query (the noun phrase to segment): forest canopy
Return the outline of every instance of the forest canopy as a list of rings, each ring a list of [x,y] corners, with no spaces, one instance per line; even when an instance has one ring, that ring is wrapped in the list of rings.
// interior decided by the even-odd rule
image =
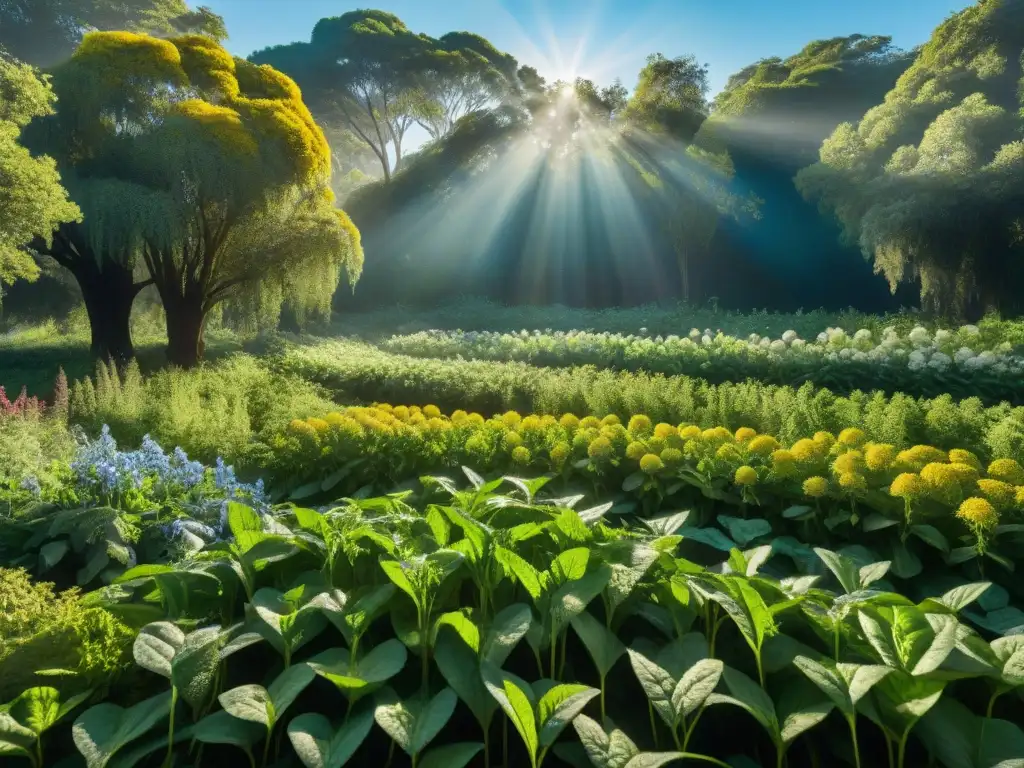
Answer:
[[[359,10],[317,20],[305,40],[281,43],[238,58],[222,46],[229,30],[216,12],[178,0],[0,0],[0,284],[27,283],[52,261],[73,278],[74,290],[52,291],[86,304],[96,356],[127,359],[134,353],[129,323],[136,296],[147,288],[166,316],[171,360],[186,367],[201,360],[210,317],[247,329],[275,328],[284,316],[300,326],[335,311],[401,303],[434,304],[466,293],[514,303],[561,303],[596,307],[669,300],[794,309],[808,304],[882,310],[909,303],[963,318],[989,310],[1020,311],[1024,279],[1023,0],[981,0],[946,19],[920,48],[902,51],[886,34],[849,33],[749,63],[712,95],[709,67],[687,51],[651,51],[632,83],[547,80],[537,69],[466,29],[430,36],[383,10]],[[16,284],[5,298],[16,311],[32,295]]]

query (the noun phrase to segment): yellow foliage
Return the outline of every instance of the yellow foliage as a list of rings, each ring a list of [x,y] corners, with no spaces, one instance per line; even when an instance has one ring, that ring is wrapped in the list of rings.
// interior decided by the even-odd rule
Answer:
[[[258,148],[256,141],[243,124],[240,115],[229,107],[217,106],[198,99],[194,99],[178,103],[176,110],[182,117],[202,124],[207,130],[210,136],[221,145],[222,149],[250,156],[256,155]]]
[[[1013,459],[1004,458],[993,461],[989,466],[987,472],[989,477],[1007,482],[1016,485],[1024,485],[1024,470],[1018,462]]]

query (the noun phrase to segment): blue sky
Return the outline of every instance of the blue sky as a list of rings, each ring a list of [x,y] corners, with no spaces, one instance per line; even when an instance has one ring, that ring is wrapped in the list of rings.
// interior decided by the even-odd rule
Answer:
[[[947,16],[972,4],[969,0],[360,0],[201,0],[226,19],[229,35],[228,48],[241,57],[265,46],[308,39],[316,20],[366,6],[395,12],[412,30],[436,36],[453,30],[477,32],[550,79],[580,74],[606,86],[617,76],[631,89],[648,53],[660,52],[670,57],[691,52],[709,66],[713,94],[723,86],[730,74],[763,57],[793,54],[811,40],[855,33],[891,35],[897,45],[909,48],[927,40],[934,28]]]

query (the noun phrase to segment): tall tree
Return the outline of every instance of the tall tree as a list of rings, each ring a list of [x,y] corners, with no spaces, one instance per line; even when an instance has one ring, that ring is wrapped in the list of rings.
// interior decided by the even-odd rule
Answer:
[[[1024,45],[1024,0],[983,0],[942,23],[881,104],[868,111],[858,123],[841,123],[821,147],[819,161],[797,174],[800,191],[837,217],[848,239],[857,244],[894,289],[902,281],[920,280],[921,300],[933,308],[959,313],[987,308],[1020,309],[1024,274],[1024,171],[1022,60]]]
[[[709,89],[707,65],[702,65],[691,55],[669,59],[660,53],[648,56],[645,67],[641,70],[635,90],[624,110],[625,119],[636,125],[666,133],[679,140],[689,142],[706,118],[708,110],[707,96]]]
[[[298,82],[310,107],[320,124],[331,130],[344,130],[358,137],[376,157],[387,183],[403,161],[405,133],[418,122],[436,139],[450,132],[460,118],[493,103],[515,88],[516,61],[498,51],[482,37],[464,32],[449,33],[439,40],[413,33],[397,16],[383,11],[362,10],[320,20],[315,26],[309,43],[296,43],[264,49],[249,56],[252,62],[272,65]]]
[[[54,97],[48,79],[27,65],[16,63],[0,54],[0,298],[3,285],[18,279],[34,280],[40,271],[27,247],[34,241],[49,244],[53,231],[63,222],[81,221],[81,214],[77,206],[68,200],[67,192],[61,185],[55,162],[49,156],[33,157],[20,142],[21,131],[32,119],[52,114]]]
[[[452,32],[443,36],[427,50],[423,62],[417,66],[416,82],[424,101],[417,122],[436,140],[450,133],[460,118],[505,100],[517,90],[516,75],[518,64],[515,58],[499,51],[483,37],[467,32]]]
[[[424,97],[417,88],[415,68],[427,51],[429,38],[413,34],[397,16],[383,11],[352,11],[339,17],[321,19],[314,27],[310,43],[298,43],[266,49],[253,54],[249,59],[254,63],[271,65],[295,79],[322,123],[343,126],[364,141],[380,162],[385,180],[390,180],[393,170],[401,164],[404,136],[423,109]]]
[[[751,64],[730,77],[724,90],[715,97],[710,114],[693,140],[698,147],[727,161],[735,171],[731,184],[739,193],[752,192],[763,200],[761,220],[725,221],[710,246],[717,254],[729,253],[752,268],[763,264],[777,284],[771,289],[778,307],[794,309],[809,302],[838,309],[856,302],[858,307],[881,311],[914,302],[913,292],[890,297],[885,285],[862,260],[857,249],[840,244],[839,227],[799,194],[792,180],[799,170],[816,160],[821,143],[841,122],[858,120],[871,107],[881,101],[914,57],[893,47],[888,37],[856,35],[813,41],[791,56],[765,59]]]
[[[125,311],[140,286],[152,281],[166,310],[170,362],[192,366],[202,357],[204,323],[212,310],[226,301],[254,313],[278,313],[284,301],[301,311],[325,311],[344,271],[353,283],[361,271],[362,255],[358,232],[345,214],[334,206],[330,185],[330,158],[326,140],[308,111],[294,82],[271,68],[231,57],[218,43],[204,36],[184,36],[167,40],[125,32],[88,34],[72,59],[53,74],[58,103],[56,115],[39,126],[39,143],[50,148],[73,182],[69,187],[86,214],[83,224],[62,228],[48,253],[77,276],[94,324],[113,303],[117,310],[104,350],[122,356],[131,352]]]
[[[204,6],[191,11],[184,0],[0,0],[0,47],[4,47],[16,58],[45,69],[69,58],[88,31],[132,30],[164,35],[190,33],[209,35],[219,41],[227,37],[223,19]]]

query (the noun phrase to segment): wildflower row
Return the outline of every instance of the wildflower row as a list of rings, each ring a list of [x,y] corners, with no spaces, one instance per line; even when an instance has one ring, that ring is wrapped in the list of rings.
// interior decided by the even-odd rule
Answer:
[[[459,358],[499,361],[518,361],[553,367],[589,365],[606,368],[703,377],[715,383],[750,378],[773,384],[798,384],[808,380],[842,393],[869,387],[928,396],[950,393],[956,396],[979,396],[994,402],[1004,399],[1020,400],[1019,380],[1024,373],[1024,356],[1013,353],[1011,343],[984,337],[977,326],[931,332],[919,325],[902,337],[892,326],[878,334],[864,328],[851,335],[839,328],[830,328],[808,342],[791,329],[775,339],[755,333],[744,339],[696,327],[685,335],[652,336],[584,332],[520,331],[516,333],[433,331],[390,337],[380,347],[392,352],[426,358]]]
[[[526,474],[551,473],[567,485],[592,489],[595,496],[631,501],[630,510],[643,513],[695,504],[719,508],[738,518],[728,546],[749,544],[757,536],[788,531],[794,522],[802,540],[884,542],[901,562],[894,572],[908,578],[921,571],[922,546],[932,547],[951,565],[985,557],[1011,570],[1021,551],[1012,545],[1024,526],[1024,471],[1014,459],[996,459],[985,466],[974,453],[962,449],[946,450],[920,445],[905,449],[868,441],[862,429],[848,428],[835,435],[824,431],[787,444],[751,429],[701,428],[691,424],[654,423],[647,416],[635,415],[624,425],[617,417],[525,416],[512,412],[488,419],[459,410],[447,418],[435,407],[377,406],[352,408],[320,418],[294,421],[273,446],[279,461],[277,477],[291,479],[285,486],[300,497],[327,491],[335,497],[367,485],[383,491],[416,476],[464,464],[480,472]],[[760,507],[769,518],[752,529],[741,520],[752,507]]]
[[[858,392],[843,397],[808,384],[795,388],[751,381],[714,385],[697,378],[599,370],[589,367],[570,369],[544,368],[513,362],[420,359],[386,352],[372,346],[343,339],[315,344],[288,347],[271,364],[327,388],[339,403],[384,401],[424,405],[433,404],[448,412],[463,409],[490,415],[511,410],[533,413],[615,415],[623,420],[642,412],[656,421],[693,423],[705,428],[722,425],[734,430],[746,425],[788,443],[819,431],[838,432],[847,427],[860,427],[871,440],[905,448],[920,443],[947,449],[962,447],[987,458],[1005,457],[1024,462],[1024,409],[1003,404],[986,408],[976,397],[958,401],[947,395],[932,399]]]

